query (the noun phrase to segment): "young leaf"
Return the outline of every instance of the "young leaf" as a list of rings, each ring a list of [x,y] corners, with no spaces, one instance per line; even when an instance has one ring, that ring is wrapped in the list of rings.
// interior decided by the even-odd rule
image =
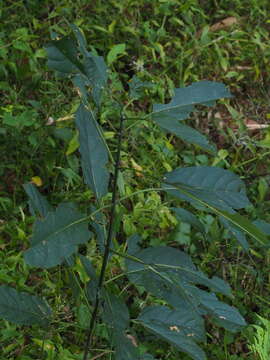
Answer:
[[[235,209],[239,209],[244,208],[250,204],[246,194],[245,184],[238,176],[231,172],[218,167],[199,166],[195,167],[178,168],[169,173],[165,174],[164,180],[167,184],[178,185],[194,196],[199,198],[210,205],[222,210],[225,210],[231,212]],[[168,192],[182,199],[190,202],[194,202],[194,199],[181,192],[173,190],[168,190]]]
[[[60,264],[68,257],[77,251],[77,245],[82,244],[88,241],[91,235],[85,222],[83,222],[84,217],[80,212],[79,213],[73,203],[60,204],[54,212],[50,212],[44,220],[36,220],[34,227],[34,233],[30,241],[32,246],[24,253],[25,262],[29,265],[44,268],[49,268]]]
[[[29,204],[30,210],[32,215],[36,215],[36,214],[41,217],[46,217],[47,213],[53,210],[52,206],[50,205],[45,197],[41,195],[34,185],[32,183],[28,183],[23,185],[24,189],[27,194],[29,198]]]
[[[177,310],[171,310],[164,306],[149,306],[151,307],[146,307],[140,315],[138,319],[145,327],[158,336],[167,341],[180,350],[190,355],[195,360],[201,360],[206,359],[205,353],[203,351],[194,341],[205,341],[205,332],[203,319],[193,316],[193,314],[185,311]]]
[[[107,64],[110,65],[117,59],[119,55],[121,55],[125,53],[126,44],[122,43],[123,44],[117,44],[112,47],[107,56]]]
[[[0,317],[5,320],[12,322],[19,325],[30,325],[37,324],[46,327],[49,323],[51,314],[51,310],[48,304],[42,299],[38,297],[22,292],[18,292],[14,289],[3,284],[0,288]]]
[[[98,125],[91,112],[87,110],[85,106],[81,104],[76,113],[76,125],[79,131],[80,152],[82,159],[82,167],[84,178],[86,183],[96,195],[97,199],[101,199],[106,194],[108,190],[109,173],[106,167],[108,159],[108,153],[101,134],[101,130]]]

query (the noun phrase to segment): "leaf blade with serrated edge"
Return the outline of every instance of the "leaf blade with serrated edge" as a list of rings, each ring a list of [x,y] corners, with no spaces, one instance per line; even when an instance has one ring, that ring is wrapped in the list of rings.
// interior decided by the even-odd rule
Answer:
[[[78,109],[75,116],[76,125],[79,131],[79,139],[80,145],[79,149],[82,157],[82,168],[85,181],[88,186],[89,186],[96,196],[99,201],[108,191],[109,173],[106,167],[108,160],[108,153],[101,134],[101,130],[98,125],[91,112],[87,110],[85,106],[81,104]]]
[[[30,241],[32,246],[23,254],[27,265],[44,268],[49,268],[60,264],[67,258],[77,251],[77,246],[88,241],[91,235],[88,229],[87,223],[82,220],[86,218],[75,208],[74,204],[65,203],[67,204],[60,204],[54,212],[50,212],[44,220],[36,220],[34,227],[34,233]]]
[[[17,291],[11,287],[4,285],[0,286],[0,317],[6,320],[14,323],[20,325],[29,325],[38,324],[42,326],[48,326],[51,314],[51,310],[49,306],[46,301],[38,297],[22,292]]]

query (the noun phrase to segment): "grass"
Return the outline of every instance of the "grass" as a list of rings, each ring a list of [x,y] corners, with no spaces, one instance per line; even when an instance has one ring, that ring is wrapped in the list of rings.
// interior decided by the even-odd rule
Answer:
[[[142,104],[134,104],[131,113],[137,115],[148,109],[150,98],[154,97],[157,103],[168,100],[173,88],[203,79],[219,81],[228,85],[235,97],[229,101],[223,101],[213,110],[195,114],[189,122],[208,135],[218,146],[219,156],[214,159],[194,146],[187,146],[173,137],[162,135],[151,123],[144,121],[135,126],[130,122],[130,133],[126,135],[122,160],[127,192],[141,189],[175,166],[206,165],[216,164],[237,172],[246,182],[250,199],[254,205],[247,210],[252,219],[260,218],[269,222],[270,199],[269,194],[269,129],[250,130],[247,126],[252,119],[259,125],[269,123],[270,20],[269,15],[270,6],[268,0],[246,1],[144,0],[92,1],[46,0],[42,6],[36,1],[0,1],[1,14],[0,35],[0,89],[2,96],[0,111],[0,152],[2,156],[0,167],[0,258],[1,264],[0,281],[23,290],[39,292],[48,297],[57,315],[45,341],[46,359],[79,359],[83,341],[83,321],[78,304],[70,302],[69,289],[65,298],[60,298],[61,290],[67,286],[67,280],[57,269],[49,272],[31,271],[23,264],[22,251],[27,248],[33,220],[29,215],[26,196],[21,185],[37,176],[41,192],[47,195],[53,204],[63,200],[79,200],[82,207],[89,206],[89,193],[82,183],[76,149],[72,149],[72,139],[76,136],[72,116],[77,104],[76,95],[67,84],[57,80],[47,69],[44,47],[53,32],[66,34],[67,22],[76,23],[84,32],[88,41],[99,54],[106,57],[115,44],[126,44],[125,51],[111,65],[115,82],[115,92],[128,89],[128,81],[134,74],[152,84]],[[153,245],[169,243],[176,244],[193,254],[194,261],[207,273],[222,276],[232,285],[235,296],[233,302],[251,324],[258,323],[256,313],[265,318],[269,318],[269,251],[260,249],[253,243],[251,257],[244,253],[220,228],[214,217],[201,215],[201,220],[208,225],[209,241],[204,240],[182,223],[176,232],[171,232],[177,222],[157,193],[143,193],[131,199],[128,209],[121,215],[124,237],[138,231],[147,243]],[[4,345],[2,359],[36,359],[41,352],[44,333],[35,329],[21,329],[4,321],[0,326],[0,343]],[[255,343],[244,333],[233,340],[229,334],[215,328],[210,330],[206,350],[210,359],[260,359],[249,343]],[[161,359],[175,359],[178,355],[164,345],[160,347],[149,339],[149,349]],[[106,125],[107,137],[115,138],[114,113],[105,111],[101,118]],[[229,17],[235,18],[233,24],[215,31],[212,26]],[[113,261],[110,270],[112,278],[119,270],[121,265]],[[107,335],[101,325],[96,330],[103,340]],[[90,254],[95,254],[95,246],[91,243],[88,249]],[[98,342],[98,354],[106,352]],[[137,294],[134,301],[152,301],[143,299]],[[143,177],[138,170],[138,165],[143,171]],[[77,318],[80,325],[73,325]],[[95,265],[101,265],[98,257]],[[102,358],[111,358],[105,353]],[[83,277],[82,269],[77,270]]]

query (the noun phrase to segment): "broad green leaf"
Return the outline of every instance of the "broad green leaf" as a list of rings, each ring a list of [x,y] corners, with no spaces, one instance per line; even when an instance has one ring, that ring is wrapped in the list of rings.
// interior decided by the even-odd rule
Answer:
[[[201,133],[194,129],[184,124],[179,123],[179,121],[172,118],[169,122],[166,118],[161,120],[156,120],[156,123],[164,130],[172,133],[182,140],[187,142],[193,144],[197,145],[209,152],[216,153],[216,146],[212,144],[209,143],[209,141],[206,136],[202,135]]]
[[[69,74],[74,74],[78,72],[81,72],[85,74],[85,71],[82,64],[78,58],[77,46],[76,41],[72,38],[67,36],[59,40],[55,40],[51,41],[45,49],[46,49],[48,60],[48,67],[60,73]]]
[[[152,306],[150,307],[146,307],[140,315],[138,319],[145,327],[158,336],[167,341],[180,350],[190,355],[195,360],[201,360],[206,359],[205,353],[203,351],[194,341],[205,341],[205,333],[203,320],[193,316],[193,314],[185,311],[177,310],[171,310],[164,306]]]
[[[76,125],[79,131],[80,152],[82,159],[82,167],[84,178],[86,183],[91,189],[99,201],[108,191],[109,172],[106,167],[108,160],[108,153],[101,134],[101,130],[98,125],[91,112],[87,110],[84,105],[80,105],[76,113]]]
[[[49,306],[46,301],[38,297],[22,292],[18,292],[14,289],[3,284],[0,288],[0,317],[5,320],[12,322],[19,325],[30,325],[37,324],[46,327],[49,323],[51,314],[51,310]]]
[[[232,332],[236,332],[242,330],[243,327],[246,326],[246,322],[237,309],[225,303],[218,300],[215,294],[206,292],[201,290],[197,288],[194,288],[194,295],[197,296],[200,300],[202,307],[206,309],[207,315],[211,316],[212,320],[217,324]]]
[[[122,43],[123,44],[118,44],[113,46],[109,52],[107,56],[107,63],[109,66],[117,59],[119,55],[125,54],[126,44]]]
[[[198,166],[194,167],[178,168],[169,173],[165,174],[164,181],[168,184],[177,185],[177,188],[181,187],[182,188],[195,197],[197,197],[210,205],[222,210],[225,210],[231,212],[235,209],[239,209],[244,208],[250,204],[246,194],[245,184],[238,176],[231,172],[218,167]],[[168,190],[168,192],[182,199],[190,202],[194,202],[194,198],[188,196],[180,191]]]
[[[103,321],[106,322],[113,329],[113,333],[117,336],[116,332],[123,332],[129,325],[130,318],[129,315],[129,311],[125,303],[117,296],[106,292],[104,301],[105,300],[103,308],[103,315],[102,313]]]
[[[86,47],[86,43],[84,38],[78,27],[74,25],[72,27],[74,37],[67,36],[59,40],[54,40],[50,42],[46,49],[48,58],[48,66],[52,69],[58,71],[60,74],[65,76],[70,75],[76,87],[78,87],[82,96],[83,102],[86,103],[88,96],[88,92],[87,87],[91,86],[94,101],[99,106],[101,102],[101,93],[107,82],[108,75],[107,72],[107,68],[103,58],[87,51]],[[82,58],[78,58],[80,54]]]
[[[231,97],[230,92],[226,88],[224,84],[215,82],[205,81],[199,81],[201,82],[194,83],[187,87],[183,88],[175,88],[175,94],[170,103],[166,104],[155,104],[153,108],[153,113],[152,113],[154,121],[170,121],[174,119],[177,120],[183,120],[190,116],[190,112],[194,111],[194,106],[199,104],[204,105],[213,105],[215,100],[227,97]]]
[[[131,272],[128,276],[131,282],[143,286],[150,292],[155,292],[156,296],[163,297],[164,286],[168,292],[168,287],[172,288],[172,287],[178,285],[184,292],[184,284],[188,282],[207,286],[213,290],[225,294],[223,295],[231,296],[231,289],[224,281],[216,277],[210,279],[200,271],[197,270],[190,257],[183,252],[177,249],[169,247],[155,247],[153,248],[147,248],[135,253],[135,257],[141,261],[141,263],[130,260],[126,261],[128,271]],[[160,284],[164,284],[163,288]]]
[[[171,208],[171,209],[176,215],[176,217],[182,221],[191,225],[197,230],[202,233],[205,233],[205,229],[203,224],[198,220],[196,216],[189,211],[186,210],[182,208]]]
[[[207,81],[199,81],[201,82],[194,83],[187,87],[183,88],[176,88],[174,97],[172,99],[168,104],[154,104],[152,115],[153,119],[161,128],[174,134],[185,141],[196,144],[208,151],[216,152],[215,146],[210,144],[206,137],[201,134],[197,131],[183,124],[180,124],[179,121],[187,119],[195,109],[194,106],[199,104],[203,105],[212,106],[215,104],[215,100],[226,97],[231,97],[230,93],[226,88],[224,84]]]
[[[23,254],[27,265],[44,268],[49,268],[60,264],[68,257],[77,251],[77,246],[80,244],[86,243],[91,237],[87,224],[83,221],[84,217],[76,208],[73,204],[67,203],[59,205],[54,212],[49,212],[44,220],[36,220],[34,227],[34,233],[30,241],[32,246]]]
[[[172,193],[177,197],[184,199],[192,203],[192,204],[197,203],[201,205],[206,209],[209,209],[216,214],[224,218],[230,222],[234,226],[253,238],[260,243],[264,245],[269,246],[269,240],[267,236],[262,232],[253,224],[249,220],[237,213],[233,212],[233,208],[229,210],[234,213],[231,213],[212,206],[208,197],[206,202],[203,199],[205,195],[201,197],[201,193],[193,190],[193,189],[179,183],[178,185],[174,184],[175,190],[171,190],[171,186],[169,186],[167,192]],[[166,189],[166,185],[164,188]]]
[[[29,205],[32,216],[33,215],[39,214],[37,215],[45,218],[48,213],[53,210],[52,206],[50,205],[45,197],[40,194],[36,187],[32,183],[28,183],[23,185],[24,189],[27,194],[29,198]]]

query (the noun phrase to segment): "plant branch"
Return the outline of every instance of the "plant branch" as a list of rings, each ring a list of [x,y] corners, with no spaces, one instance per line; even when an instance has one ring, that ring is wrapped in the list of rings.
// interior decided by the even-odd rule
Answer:
[[[113,234],[113,229],[115,214],[115,210],[117,202],[117,182],[120,164],[121,147],[122,141],[123,131],[124,115],[121,113],[119,131],[118,135],[117,152],[116,156],[114,173],[113,182],[113,186],[111,206],[109,225],[108,233],[105,245],[105,249],[103,259],[101,270],[99,277],[94,307],[90,321],[89,327],[86,340],[84,353],[83,360],[87,360],[90,346],[91,345],[93,332],[97,317],[100,304],[101,296],[101,292],[103,285],[107,265],[110,252],[110,250]]]

